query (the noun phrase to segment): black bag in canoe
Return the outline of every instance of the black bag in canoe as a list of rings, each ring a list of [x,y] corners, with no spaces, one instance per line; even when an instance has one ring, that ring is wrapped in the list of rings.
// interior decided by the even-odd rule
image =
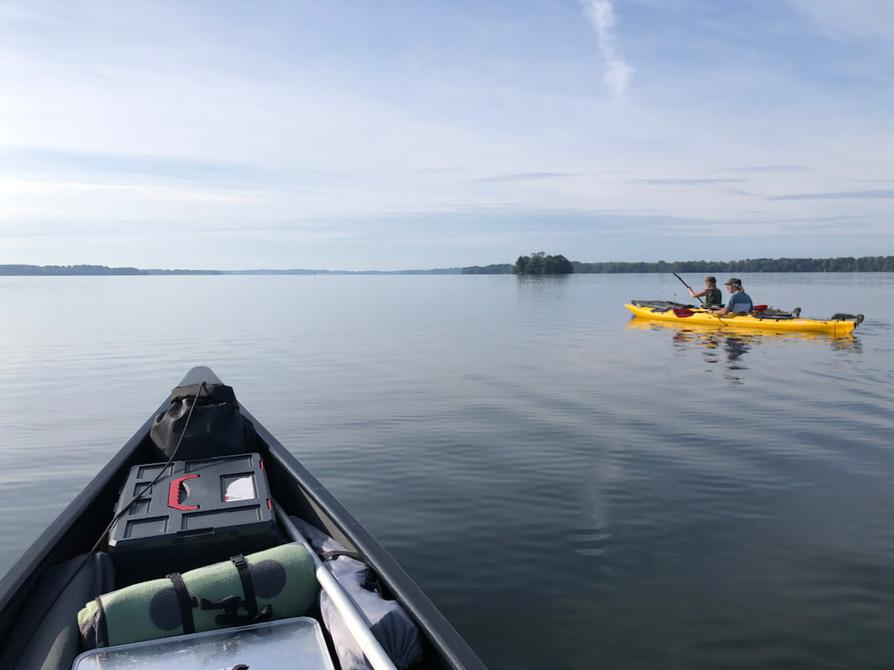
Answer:
[[[174,388],[169,399],[170,407],[157,415],[149,435],[157,448],[159,460],[168,460],[182,438],[177,454],[178,460],[193,460],[245,453],[251,451],[256,442],[254,426],[242,416],[232,387],[223,384],[201,383]],[[182,434],[191,410],[192,414],[186,432]]]

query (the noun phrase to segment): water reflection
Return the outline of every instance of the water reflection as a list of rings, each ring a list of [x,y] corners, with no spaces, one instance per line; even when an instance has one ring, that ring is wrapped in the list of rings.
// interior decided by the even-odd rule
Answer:
[[[520,291],[524,293],[540,295],[554,295],[557,291],[562,291],[569,282],[570,275],[516,275],[516,282]]]
[[[696,324],[679,324],[654,321],[633,317],[626,326],[632,329],[658,331],[670,331],[674,349],[685,350],[695,347],[700,351],[703,359],[708,365],[724,364],[730,382],[738,384],[744,383],[740,372],[748,369],[742,359],[754,348],[767,343],[777,343],[781,341],[801,341],[830,346],[833,350],[862,353],[861,341],[853,335],[835,337],[820,333],[807,333],[763,331],[733,331],[721,328]]]
[[[743,383],[739,371],[748,370],[742,358],[751,350],[756,336],[746,334],[732,333],[720,331],[706,332],[695,332],[688,330],[679,330],[672,335],[675,348],[684,349],[694,346],[699,348],[706,363],[710,364],[725,363],[725,367],[728,372],[726,377],[730,382],[738,384]]]
[[[524,313],[525,320],[531,325],[540,326],[554,322],[556,314],[562,312],[567,308],[568,288],[570,275],[517,275],[515,279],[518,303]]]

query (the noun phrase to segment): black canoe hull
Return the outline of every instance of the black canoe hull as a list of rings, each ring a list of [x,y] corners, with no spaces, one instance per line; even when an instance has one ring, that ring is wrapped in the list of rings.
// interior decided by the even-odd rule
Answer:
[[[362,554],[395,599],[399,601],[417,622],[430,643],[435,667],[476,670],[486,667],[428,598],[390,555],[299,461],[243,407],[242,414],[252,422],[264,446],[265,465],[273,496],[291,514],[299,516],[321,528],[344,545]],[[7,645],[6,637],[38,579],[47,567],[88,551],[111,518],[117,496],[131,466],[138,463],[154,461],[147,438],[154,418],[169,405],[165,400],[111,460],[30,547],[0,582],[0,652]],[[208,367],[196,367],[189,372],[180,384],[220,381]]]

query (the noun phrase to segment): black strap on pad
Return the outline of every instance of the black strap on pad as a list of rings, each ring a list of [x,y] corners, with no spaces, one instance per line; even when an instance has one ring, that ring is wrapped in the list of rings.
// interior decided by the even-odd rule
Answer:
[[[181,614],[182,628],[184,634],[190,634],[195,632],[195,626],[192,611],[194,605],[194,601],[190,596],[180,573],[172,573],[166,576],[172,583],[177,599]]]

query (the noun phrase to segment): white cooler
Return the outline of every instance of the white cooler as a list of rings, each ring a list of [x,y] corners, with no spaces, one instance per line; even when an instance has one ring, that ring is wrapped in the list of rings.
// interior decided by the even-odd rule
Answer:
[[[233,628],[217,630],[97,649],[81,654],[73,663],[73,670],[208,670],[225,670],[243,665],[252,670],[335,670],[332,662],[319,623],[310,617],[299,617]]]

